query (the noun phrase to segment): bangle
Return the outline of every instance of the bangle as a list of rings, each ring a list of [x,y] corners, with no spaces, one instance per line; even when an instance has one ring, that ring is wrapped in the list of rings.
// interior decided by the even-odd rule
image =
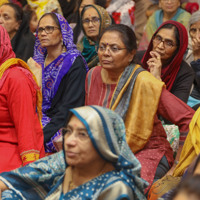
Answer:
[[[176,160],[174,162],[176,165],[180,162]]]

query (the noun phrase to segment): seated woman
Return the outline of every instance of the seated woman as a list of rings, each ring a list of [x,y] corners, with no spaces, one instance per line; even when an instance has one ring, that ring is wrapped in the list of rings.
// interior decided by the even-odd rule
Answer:
[[[63,144],[64,150],[56,154],[44,158],[25,167],[9,172],[0,174],[0,189],[4,191],[2,197],[7,197],[6,199],[18,200],[23,199],[35,200],[52,199],[68,200],[71,199],[93,199],[104,200],[108,199],[119,200],[127,200],[132,199],[141,200],[146,199],[143,194],[143,189],[147,186],[147,182],[140,178],[140,172],[141,166],[129,148],[125,138],[125,129],[123,121],[116,113],[108,109],[97,106],[88,106],[69,110],[72,112],[67,125],[63,130],[63,134],[64,140]]]
[[[85,61],[73,42],[73,33],[71,28],[65,19],[61,15],[53,13],[47,13],[42,16],[39,22],[35,46],[34,57],[28,61],[29,65],[32,70],[38,69],[43,74],[39,76],[39,81],[42,86],[42,96],[43,94],[42,111],[43,115],[42,120],[43,127],[45,148],[46,152],[55,152],[56,150],[53,142],[62,136],[58,129],[64,126],[68,115],[68,110],[71,108],[80,106],[84,104],[85,91],[84,90],[86,73],[88,69]]]
[[[89,68],[91,68],[97,65],[99,61],[96,49],[97,44],[99,35],[103,32],[102,31],[112,23],[111,19],[109,15],[105,9],[99,6],[95,5],[88,5],[83,8],[83,9],[81,13],[82,27],[83,31],[85,35],[82,41],[77,45],[78,49],[82,51],[82,54],[85,59],[87,63]]]
[[[176,161],[179,161],[180,152],[189,128],[188,125],[194,113],[193,109],[192,109],[179,99],[165,89],[164,84],[138,65],[133,64],[133,60],[136,50],[136,39],[133,31],[126,25],[119,24],[117,25],[112,25],[106,29],[104,31],[100,39],[98,54],[101,66],[97,66],[89,71],[86,78],[86,105],[99,105],[110,108],[115,111],[124,119],[126,128],[126,139],[131,149],[142,165],[141,176],[151,184],[154,180],[162,177],[171,169],[170,173],[172,172],[177,162],[174,163],[173,153],[169,143],[166,138],[166,134],[161,122],[158,118],[159,114],[179,126],[180,134],[181,132],[178,154],[177,152]]]
[[[190,13],[180,8],[181,2],[181,0],[175,0],[171,1],[165,0],[159,0],[159,4],[160,10],[158,10],[148,19],[142,38],[139,45],[138,50],[146,50],[153,35],[160,25],[164,22],[171,20],[179,22],[185,26],[186,27],[187,27],[189,19],[190,19]]]
[[[0,25],[2,25],[7,31],[9,35],[11,42],[13,50],[15,53],[17,58],[19,58],[25,61],[26,61],[32,56],[33,56],[34,49],[35,37],[32,33],[29,28],[29,23],[23,13],[23,11],[21,7],[16,4],[12,3],[5,3],[7,4],[3,4],[0,8]]]
[[[190,92],[194,79],[194,73],[190,66],[182,59],[187,48],[188,42],[187,30],[183,25],[178,22],[172,21],[168,21],[163,23],[154,34],[151,40],[148,48],[146,52],[138,52],[137,59],[139,61],[141,60],[143,68],[147,69],[153,75],[158,79],[163,81],[166,85],[167,90],[186,103],[188,99]]]
[[[194,87],[189,97],[187,104],[193,108],[193,109],[197,110],[200,105],[200,11],[196,11],[198,12],[193,13],[190,19],[189,24],[189,33],[191,40],[191,44],[190,42],[188,46],[189,48],[188,53],[186,57],[186,61],[190,64],[195,73]]]
[[[35,81],[36,80],[34,76],[30,71],[26,63],[19,59],[15,59],[15,54],[12,49],[9,36],[5,28],[0,25],[0,159],[0,172],[9,171],[34,161],[44,156],[43,134],[39,118],[41,121],[41,95],[40,90]],[[36,111],[37,106],[38,116]]]

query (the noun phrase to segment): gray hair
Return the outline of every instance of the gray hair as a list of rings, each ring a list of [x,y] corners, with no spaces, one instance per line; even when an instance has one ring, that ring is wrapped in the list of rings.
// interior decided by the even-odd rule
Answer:
[[[193,13],[190,18],[188,25],[188,26],[190,30],[191,25],[192,25],[197,22],[200,21],[200,11],[197,11]]]

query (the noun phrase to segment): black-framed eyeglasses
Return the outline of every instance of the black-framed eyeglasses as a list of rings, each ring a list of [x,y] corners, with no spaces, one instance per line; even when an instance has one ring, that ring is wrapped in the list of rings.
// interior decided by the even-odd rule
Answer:
[[[162,41],[164,46],[166,49],[169,49],[175,46],[178,46],[175,44],[174,43],[172,40],[168,39],[164,39],[159,35],[155,35],[153,39],[153,42],[157,45],[159,45]]]
[[[46,34],[50,34],[56,29],[61,29],[59,27],[51,26],[47,26],[43,27],[39,27],[37,31],[38,31],[38,35],[41,35],[44,30]]]
[[[90,19],[87,18],[82,20],[82,23],[88,25],[89,25],[90,21],[93,25],[97,25],[99,23],[100,19],[101,18],[95,17],[93,17]]]

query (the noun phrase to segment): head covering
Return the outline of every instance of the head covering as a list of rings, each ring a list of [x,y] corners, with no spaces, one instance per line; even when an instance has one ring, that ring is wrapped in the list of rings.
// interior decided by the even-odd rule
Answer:
[[[126,141],[125,128],[124,122],[120,116],[113,111],[99,106],[86,106],[70,110],[85,126],[87,130],[89,136],[96,150],[100,155],[104,159],[112,163],[116,170],[120,172],[120,176],[135,193],[138,198],[143,192],[143,189],[147,186],[147,182],[143,180],[140,176],[141,165],[132,152],[129,147]]]
[[[93,41],[88,37],[87,36],[83,27],[83,25],[82,24],[82,28],[85,35],[83,39],[83,49],[82,54],[88,64],[89,68],[90,68],[97,64],[99,60],[98,59],[97,53],[95,47],[96,44],[97,46],[97,41]],[[92,7],[96,10],[99,15],[100,21],[99,34],[100,36],[104,29],[111,25],[112,21],[111,18],[108,13],[103,7],[96,5],[88,5],[84,7],[81,13],[81,21],[82,19],[84,14],[87,9],[87,8]],[[94,61],[94,63],[90,64],[88,63],[92,61]]]
[[[146,69],[148,69],[147,61],[151,58],[150,51],[152,51],[153,47],[153,40],[154,36],[158,33],[160,29],[162,29],[164,25],[168,24],[172,24],[177,28],[179,37],[180,44],[179,45],[177,48],[176,54],[168,64],[168,65],[161,69],[161,78],[163,82],[165,82],[167,89],[170,91],[172,87],[178,72],[180,68],[181,63],[183,59],[183,57],[188,45],[188,36],[186,28],[181,23],[174,21],[170,20],[163,23],[156,31],[153,35],[147,50],[142,60],[143,67]]]
[[[199,21],[200,21],[200,11],[197,11],[192,14],[188,24],[188,28],[190,29],[191,25]]]
[[[37,91],[37,110],[40,121],[42,117],[41,107],[42,101],[42,95],[40,90],[37,84],[37,81],[34,75],[30,70],[28,66],[23,60],[15,58],[15,54],[13,50],[11,45],[10,38],[5,28],[0,25],[0,82],[0,88],[2,87],[6,76],[4,76],[4,80],[2,80],[3,75],[5,75],[5,71],[9,72],[8,71],[8,70],[11,66],[16,65],[19,67],[21,67],[25,74],[30,79]]]
[[[15,58],[15,53],[13,52],[9,36],[5,28],[0,25],[0,67],[7,59],[11,58]]]
[[[64,17],[56,13],[53,13],[57,16],[60,26],[63,39],[63,44],[66,48],[67,51],[58,56],[53,62],[48,65],[49,66],[44,67],[45,60],[47,53],[47,49],[44,47],[42,47],[38,37],[38,30],[36,31],[37,37],[36,35],[36,40],[34,48],[34,55],[33,59],[39,64],[42,66],[42,84],[43,100],[43,104],[42,108],[44,113],[45,112],[50,108],[52,100],[56,93],[62,79],[67,73],[71,67],[78,56],[81,56],[81,53],[77,50],[76,46],[73,42],[73,32],[67,21],[66,21]],[[85,62],[86,68],[87,70],[87,65]]]

